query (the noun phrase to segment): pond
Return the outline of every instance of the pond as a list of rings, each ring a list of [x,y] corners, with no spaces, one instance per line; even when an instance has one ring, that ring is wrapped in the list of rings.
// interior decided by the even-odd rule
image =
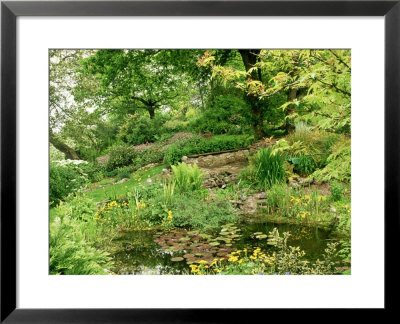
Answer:
[[[136,230],[124,233],[118,238],[113,241],[114,249],[112,253],[115,266],[110,270],[117,274],[124,275],[132,274],[139,275],[167,275],[189,274],[191,270],[188,265],[202,259],[211,260],[215,257],[224,257],[233,250],[247,248],[250,252],[255,248],[260,247],[262,251],[270,251],[275,248],[269,244],[265,236],[276,227],[280,233],[287,232],[291,234],[287,244],[299,247],[306,252],[306,258],[311,261],[321,258],[328,243],[332,241],[327,231],[316,228],[305,227],[297,225],[265,223],[242,223],[237,225],[229,224],[219,233],[212,235],[204,234],[198,231],[189,231],[178,229],[169,231],[151,230]]]

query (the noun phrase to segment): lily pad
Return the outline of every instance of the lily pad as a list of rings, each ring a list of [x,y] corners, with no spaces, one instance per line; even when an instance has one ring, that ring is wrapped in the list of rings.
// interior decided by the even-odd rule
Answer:
[[[263,234],[259,235],[257,235],[256,238],[259,239],[263,239],[267,238],[267,235]]]
[[[214,242],[216,241],[208,243],[212,246],[217,246],[221,244],[218,242]]]
[[[185,259],[182,257],[175,257],[170,259],[172,260],[170,261],[177,262],[182,261]]]

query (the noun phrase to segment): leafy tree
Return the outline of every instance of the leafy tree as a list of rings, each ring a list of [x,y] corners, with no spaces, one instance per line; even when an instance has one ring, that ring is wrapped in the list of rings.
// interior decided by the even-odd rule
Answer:
[[[75,99],[82,100],[90,97],[98,107],[102,107],[107,113],[122,114],[132,114],[143,109],[147,111],[152,120],[157,109],[169,107],[176,98],[183,92],[182,90],[185,86],[184,78],[175,73],[175,67],[170,64],[170,51],[166,50],[132,50],[108,49],[106,50],[99,50],[93,55],[85,59],[81,62],[82,66],[80,72],[84,75],[92,75],[98,83],[97,87],[93,89],[89,89],[82,87],[78,87],[75,91]]]
[[[49,50],[49,101],[50,123],[49,136],[50,142],[53,146],[66,155],[67,159],[79,159],[79,156],[71,146],[67,145],[65,139],[60,135],[60,131],[66,122],[73,120],[78,109],[71,92],[79,80],[77,79],[76,68],[80,66],[78,61],[92,52],[88,50]]]
[[[265,52],[266,56],[275,55],[279,55],[282,61],[288,66],[287,71],[278,73],[273,79],[273,86],[266,91],[265,94],[277,92],[284,90],[293,89],[299,92],[303,91],[303,95],[291,98],[280,108],[285,109],[292,106],[291,113],[291,118],[300,118],[308,120],[321,129],[334,132],[339,132],[350,134],[351,122],[351,50],[294,50],[292,51],[273,51]],[[289,58],[295,56],[295,60]]]
[[[310,121],[322,129],[339,132],[350,133],[351,84],[350,82],[351,70],[350,50],[241,50],[240,51],[246,71],[239,70],[215,64],[215,57],[207,50],[199,61],[200,65],[212,67],[213,76],[220,78],[226,83],[231,84],[245,92],[249,100],[255,120],[254,127],[256,134],[264,136],[261,126],[264,115],[262,103],[281,93],[287,93],[287,100],[279,107],[287,111],[287,117],[292,118],[300,117]],[[267,74],[268,78],[262,77]]]

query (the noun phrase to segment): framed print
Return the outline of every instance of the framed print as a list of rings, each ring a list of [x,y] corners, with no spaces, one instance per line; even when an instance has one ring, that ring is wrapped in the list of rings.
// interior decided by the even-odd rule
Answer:
[[[394,239],[399,233],[398,177],[399,149],[399,24],[400,4],[396,1],[263,1],[25,1],[3,1],[1,8],[1,163],[1,320],[6,323],[29,322],[159,322],[234,321],[239,311],[265,316],[270,308],[361,308],[392,309],[394,302],[390,297],[396,280],[391,262],[396,254]]]

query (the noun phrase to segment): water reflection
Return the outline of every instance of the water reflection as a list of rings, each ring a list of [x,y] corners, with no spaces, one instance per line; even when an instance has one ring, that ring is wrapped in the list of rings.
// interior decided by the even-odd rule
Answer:
[[[185,261],[175,262],[170,259],[174,257],[183,256],[187,251],[181,251],[177,252],[167,251],[154,242],[155,236],[158,230],[144,230],[127,232],[113,242],[114,249],[112,254],[114,259],[115,265],[112,271],[118,274],[127,275],[127,274],[144,275],[167,275],[189,274],[190,270],[189,266]],[[306,258],[311,261],[321,257],[329,239],[329,233],[320,229],[284,224],[260,223],[246,224],[248,223],[242,223],[237,225],[240,229],[241,236],[237,241],[233,243],[232,247],[239,249],[247,248],[249,250],[259,247],[264,251],[270,251],[275,248],[269,245],[266,239],[259,239],[255,238],[254,233],[260,232],[268,234],[276,226],[280,233],[289,232],[291,236],[288,243],[293,246],[300,246],[306,253]]]

